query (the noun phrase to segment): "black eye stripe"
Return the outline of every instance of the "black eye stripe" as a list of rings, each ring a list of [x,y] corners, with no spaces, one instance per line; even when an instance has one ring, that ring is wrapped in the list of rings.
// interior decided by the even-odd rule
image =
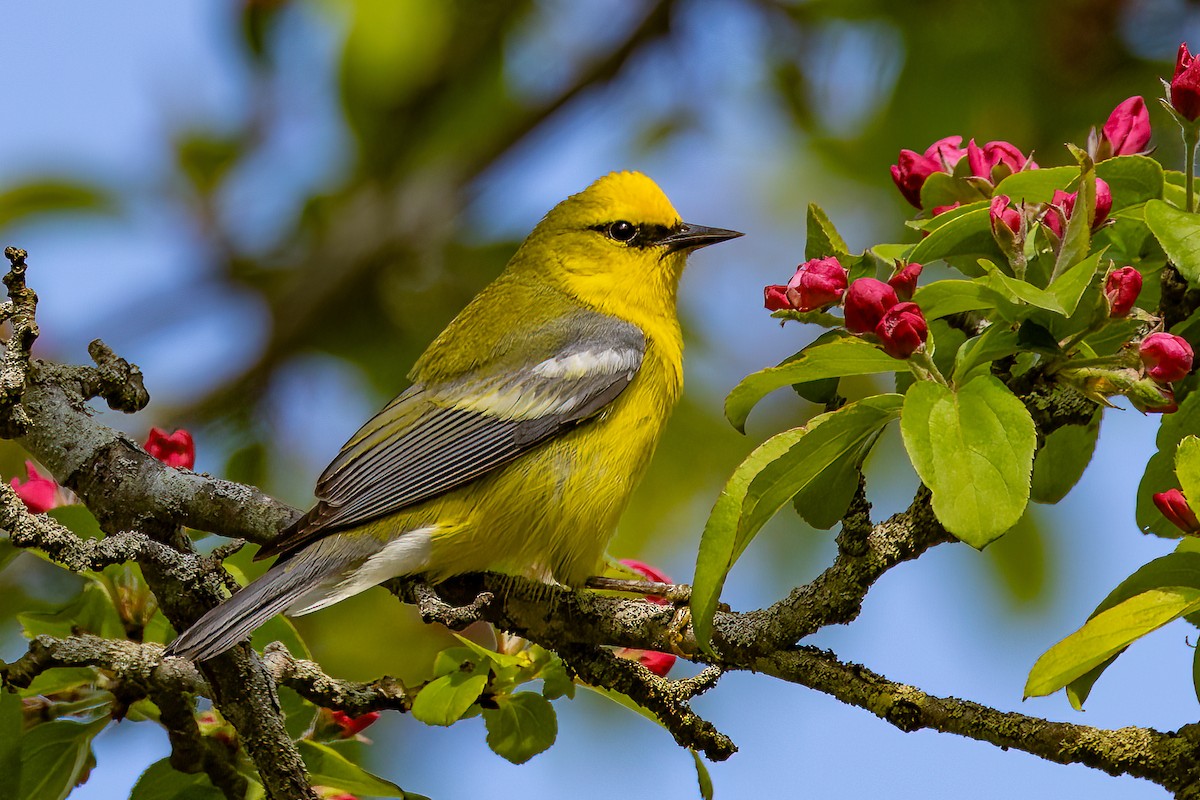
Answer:
[[[611,222],[594,225],[589,228],[612,240],[629,246],[642,248],[658,245],[664,239],[672,234],[672,229],[664,225],[650,224],[643,224],[639,225],[625,220],[618,220]]]

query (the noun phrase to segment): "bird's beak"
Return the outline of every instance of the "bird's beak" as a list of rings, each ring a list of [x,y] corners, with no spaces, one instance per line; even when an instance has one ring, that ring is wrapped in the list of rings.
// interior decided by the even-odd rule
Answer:
[[[660,240],[659,244],[667,246],[667,253],[683,250],[692,250],[743,236],[743,233],[725,229],[682,223],[678,228],[674,230],[666,237]]]

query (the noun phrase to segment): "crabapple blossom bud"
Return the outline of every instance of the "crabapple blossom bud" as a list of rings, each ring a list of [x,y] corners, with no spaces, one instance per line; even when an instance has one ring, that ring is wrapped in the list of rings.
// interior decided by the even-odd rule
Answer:
[[[1108,145],[1108,155],[1115,156],[1139,154],[1145,152],[1151,136],[1150,118],[1144,100],[1140,95],[1129,98],[1118,105],[1110,115],[1101,132],[1102,141]]]
[[[784,285],[769,285],[764,288],[764,307],[768,310],[772,311],[785,310],[790,308],[790,304],[787,299],[786,293],[787,287]]]
[[[170,434],[160,428],[152,427],[144,447],[147,453],[171,467],[190,469],[195,465],[195,448],[191,434],[186,430],[180,429]]]
[[[1165,384],[1180,380],[1191,371],[1193,360],[1193,351],[1188,342],[1179,336],[1159,331],[1144,338],[1139,347],[1139,355],[1146,368],[1146,373],[1157,382]]]
[[[45,512],[60,505],[59,498],[59,487],[51,477],[40,475],[32,461],[27,460],[25,464],[27,473],[27,480],[23,481],[16,477],[11,478],[10,485],[23,502],[30,513],[36,514]]]
[[[918,305],[911,302],[900,302],[888,308],[875,329],[875,333],[881,341],[884,351],[893,358],[906,359],[924,345],[928,335],[928,325]]]
[[[1177,55],[1175,71],[1169,87],[1170,103],[1172,108],[1188,121],[1196,121],[1200,116],[1200,63],[1188,50],[1186,43],[1181,43]]]
[[[936,172],[951,173],[958,162],[965,155],[965,151],[960,147],[962,136],[952,136],[941,139],[934,143],[922,154],[907,149],[901,150],[896,164],[891,167],[891,174],[896,185],[906,199],[916,208],[922,208],[920,196],[922,187],[929,176]]]
[[[1110,308],[1110,317],[1123,317],[1132,309],[1140,293],[1143,283],[1143,277],[1137,269],[1131,266],[1125,266],[1110,272],[1106,279],[1104,293]]]
[[[1200,522],[1180,489],[1173,488],[1165,492],[1153,494],[1152,499],[1154,504],[1165,518],[1185,533],[1194,535],[1200,532]]]
[[[971,174],[995,184],[1014,173],[1030,169],[1038,169],[1037,164],[1022,154],[1020,150],[1010,143],[1002,141],[992,141],[979,148],[972,138],[966,149]]]
[[[786,287],[786,294],[790,306],[798,311],[810,311],[819,309],[839,301],[847,287],[847,272],[834,256],[818,259],[812,259],[799,266]]]
[[[893,287],[874,278],[861,278],[851,283],[845,295],[844,308],[846,329],[854,333],[864,333],[873,332],[887,310],[899,302],[897,294]]]
[[[900,268],[888,279],[887,284],[894,289],[899,300],[906,301],[911,299],[915,291],[919,276],[923,268],[921,264],[911,263]]]

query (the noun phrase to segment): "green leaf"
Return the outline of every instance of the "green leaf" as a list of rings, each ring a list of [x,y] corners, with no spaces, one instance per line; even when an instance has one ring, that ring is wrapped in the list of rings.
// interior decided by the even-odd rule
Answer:
[[[175,770],[170,764],[169,758],[164,758],[154,763],[141,774],[130,795],[129,800],[224,800],[225,795],[212,784],[205,773],[187,774]]]
[[[702,646],[707,646],[711,633],[711,625],[723,583],[730,568],[757,531],[788,499],[811,486],[826,485],[823,478],[838,475],[844,461],[859,461],[880,429],[896,416],[902,401],[899,395],[882,395],[865,399],[814,419],[807,427],[786,431],[769,439],[753,451],[735,470],[716,502],[705,526],[699,548],[691,598],[694,630]]]
[[[1000,323],[994,323],[978,336],[966,340],[956,353],[953,371],[953,381],[957,384],[965,383],[972,371],[995,360],[1012,354],[1019,351],[1018,332],[1010,327]]]
[[[23,705],[20,695],[7,691],[0,691],[0,800],[17,800],[21,773],[21,755],[23,716]]]
[[[437,678],[421,688],[413,702],[411,713],[414,718],[428,725],[448,726],[459,720],[478,699],[486,686],[487,682],[487,669],[467,672],[459,671]]]
[[[1093,163],[1088,156],[1080,151],[1073,151],[1080,161],[1081,171],[1074,208],[1084,213],[1073,213],[1066,223],[1059,249],[1052,273],[1052,280],[1064,274],[1068,268],[1083,260],[1087,256],[1090,245],[1092,221],[1095,215],[1096,184]]]
[[[892,372],[907,369],[906,363],[890,357],[876,346],[855,337],[845,337],[834,341],[806,348],[795,357],[777,366],[754,373],[743,379],[730,393],[725,402],[725,416],[735,428],[744,433],[746,419],[753,408],[765,395],[781,387],[834,377]]]
[[[21,781],[19,797],[23,800],[64,800],[75,786],[79,783],[94,760],[91,751],[92,740],[111,721],[106,717],[84,725],[63,719],[37,725],[24,735],[21,756]]]
[[[980,208],[957,217],[932,232],[918,243],[908,255],[908,261],[924,264],[953,257],[981,257],[999,260],[1004,257],[992,234],[988,208]]]
[[[1060,275],[1049,285],[1048,290],[1057,300],[1064,311],[1064,316],[1070,316],[1075,312],[1080,300],[1099,272],[1103,251],[1099,251],[1068,269]]]
[[[1030,203],[1048,203],[1052,198],[1055,190],[1064,190],[1080,176],[1078,167],[1064,166],[1024,171],[1012,174],[996,185],[993,196],[1007,195],[1014,204],[1023,201]]]
[[[708,770],[701,757],[695,750],[688,750],[692,757],[696,770],[699,789],[702,800],[713,800],[714,796],[714,789],[711,777]]]
[[[1200,392],[1191,392],[1179,405],[1179,409],[1175,413],[1163,415],[1156,439],[1157,450],[1148,462],[1138,488],[1136,511],[1136,523],[1142,531],[1170,538],[1180,537],[1180,530],[1163,517],[1153,503],[1152,496],[1178,486],[1178,480],[1175,474],[1175,457],[1178,444],[1186,436],[1200,429]]]
[[[803,509],[799,512],[809,521],[816,520],[822,528],[832,527],[845,513],[857,484],[857,469],[885,425],[898,417],[903,400],[899,394],[886,394],[863,399],[813,419],[807,426],[808,434],[797,441],[777,459],[767,464],[752,479],[743,501],[731,563],[737,559],[753,537],[769,519],[793,497],[801,494],[815,506],[812,510]]]
[[[1200,609],[1200,589],[1187,587],[1166,587],[1140,593],[1094,616],[1081,628],[1054,646],[1039,658],[1031,670],[1024,692],[1025,698],[1047,695],[1065,686],[1102,663],[1137,639],[1184,615]]]
[[[21,624],[25,635],[30,638],[42,634],[65,638],[80,633],[91,633],[101,637],[121,639],[125,638],[125,628],[109,594],[98,582],[88,581],[78,595],[64,607],[54,612],[29,612],[17,614],[17,619]]]
[[[1185,278],[1191,288],[1200,288],[1200,215],[1185,212],[1160,200],[1150,200],[1145,207],[1145,221],[1170,260]]]
[[[350,761],[342,754],[330,746],[303,738],[297,745],[313,784],[327,786],[358,795],[380,796],[405,800],[429,800],[423,796],[407,792],[394,783],[371,773]]]
[[[922,208],[930,210],[940,206],[947,206],[958,202],[964,204],[973,204],[983,199],[987,199],[985,194],[972,182],[941,172],[935,172],[928,177],[921,188],[920,196]]]
[[[561,658],[555,655],[540,669],[539,676],[543,682],[542,695],[548,700],[553,700],[563,696],[574,699],[576,689],[576,684]]]
[[[1089,616],[1089,620],[1131,598],[1149,590],[1175,586],[1192,588],[1200,590],[1200,553],[1177,552],[1156,559],[1141,567],[1110,592]],[[1093,684],[1124,648],[1069,683],[1066,691],[1074,708],[1081,711]]]
[[[63,181],[45,180],[11,187],[0,192],[0,227],[7,226],[30,216],[51,213],[75,212],[106,213],[113,211],[114,205],[111,197],[99,188]]]
[[[1164,174],[1162,166],[1152,158],[1135,155],[1114,157],[1098,163],[1095,168],[1096,176],[1110,185],[1113,199],[1113,213],[1144,203],[1149,200],[1162,198],[1164,186]]]
[[[494,752],[514,764],[521,764],[550,747],[555,741],[557,734],[557,719],[552,704],[539,694],[531,692],[519,692],[511,695],[503,695],[496,698],[497,707],[484,709],[483,715],[487,731],[487,743]]]
[[[1033,422],[1025,406],[997,379],[989,375],[977,377],[955,392],[939,384],[923,380],[914,384],[906,394],[901,419],[901,432],[907,452],[918,475],[933,493],[933,511],[950,533],[980,549],[1018,522],[1028,502],[1036,436]]]
[[[1049,435],[1035,458],[1031,488],[1031,499],[1036,503],[1053,504],[1060,502],[1079,480],[1091,460],[1097,442],[1102,414],[1096,413],[1086,426],[1068,425],[1058,428]]]
[[[1200,438],[1194,435],[1188,435],[1181,440],[1177,448],[1175,456],[1175,470],[1181,490],[1192,506],[1200,502]]]
[[[849,254],[848,247],[824,211],[816,203],[809,203],[807,217],[807,237],[805,249],[805,259],[808,260],[830,256],[841,258]]]
[[[986,281],[953,279],[937,281],[918,288],[914,295],[913,299],[920,307],[926,319],[930,321],[950,315],[969,311],[990,309],[995,307],[997,300],[995,292],[988,286]]]
[[[1027,282],[1004,274],[994,263],[981,259],[980,264],[987,273],[990,287],[1001,296],[1013,302],[1020,302],[1050,311],[1063,316],[1067,316],[1066,310],[1054,294]]]

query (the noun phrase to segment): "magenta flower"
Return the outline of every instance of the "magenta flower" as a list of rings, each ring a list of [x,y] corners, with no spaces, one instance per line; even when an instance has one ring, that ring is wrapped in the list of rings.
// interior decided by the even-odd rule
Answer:
[[[916,208],[922,208],[920,197],[921,189],[929,176],[936,172],[952,173],[956,165],[966,153],[960,146],[962,139],[961,135],[942,138],[934,143],[922,154],[906,149],[901,150],[896,164],[891,167],[891,174],[896,185],[906,199]]]
[[[1026,170],[1039,168],[1032,158],[1027,158],[1020,150],[1010,143],[1002,141],[989,142],[982,147],[977,146],[973,139],[968,143],[966,151],[971,174],[995,184],[1012,174]]]
[[[50,477],[41,475],[32,461],[27,460],[25,464],[27,475],[27,480],[23,481],[16,477],[11,478],[10,485],[23,502],[30,513],[36,514],[45,512],[60,505],[58,487],[57,483]]]
[[[879,338],[886,353],[894,358],[905,360],[925,344],[928,334],[928,325],[918,305],[911,302],[900,302],[887,309],[875,329],[875,333]]]
[[[1139,154],[1145,153],[1151,136],[1150,118],[1144,100],[1140,95],[1129,98],[1118,105],[1110,115],[1101,132],[1101,141],[1107,144],[1107,154],[1103,157]]]
[[[1146,368],[1147,374],[1157,382],[1167,384],[1184,378],[1191,370],[1193,362],[1193,351],[1188,342],[1179,336],[1159,331],[1144,338],[1139,346],[1139,356]]]
[[[845,326],[851,333],[863,333],[874,332],[887,310],[899,302],[897,294],[893,287],[874,278],[861,278],[851,283],[846,293],[844,305]]]
[[[170,434],[159,428],[152,427],[144,447],[147,453],[171,467],[190,469],[194,466],[195,458],[195,451],[194,444],[191,434],[186,430],[180,429]]]
[[[1152,500],[1162,515],[1186,534],[1195,534],[1200,533],[1200,522],[1180,489],[1174,488],[1165,492],[1153,494]]]
[[[1106,279],[1104,293],[1110,307],[1110,317],[1123,317],[1132,309],[1140,293],[1143,282],[1143,278],[1140,272],[1132,266],[1125,266],[1110,272]]]
[[[1188,50],[1186,43],[1181,43],[1178,51],[1175,72],[1170,84],[1169,94],[1172,108],[1188,121],[1195,121],[1200,115],[1200,64]]]
[[[902,301],[909,301],[915,292],[918,280],[923,268],[922,264],[912,263],[899,268],[888,280],[887,284],[895,290],[898,299]]]

